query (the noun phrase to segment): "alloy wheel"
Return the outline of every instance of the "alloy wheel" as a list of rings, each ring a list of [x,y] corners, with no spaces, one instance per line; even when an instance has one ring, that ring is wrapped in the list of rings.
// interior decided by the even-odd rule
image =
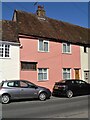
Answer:
[[[47,98],[46,93],[42,92],[44,93],[40,93],[39,98],[42,102],[43,101],[46,100],[46,96]]]
[[[74,93],[70,90],[67,91],[67,96],[68,98],[72,98],[73,94]]]
[[[3,95],[1,99],[2,103],[5,104],[9,103],[10,99],[9,95]]]

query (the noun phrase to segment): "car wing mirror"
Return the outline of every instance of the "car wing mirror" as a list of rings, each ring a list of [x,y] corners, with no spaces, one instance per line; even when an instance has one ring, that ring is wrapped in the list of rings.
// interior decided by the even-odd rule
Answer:
[[[38,87],[34,85],[33,85],[31,86],[30,87],[30,88],[34,88],[37,89]]]
[[[35,90],[36,89],[39,87],[35,86]]]

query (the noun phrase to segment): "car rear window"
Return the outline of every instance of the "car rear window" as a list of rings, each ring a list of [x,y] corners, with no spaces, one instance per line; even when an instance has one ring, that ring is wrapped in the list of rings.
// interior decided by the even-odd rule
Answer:
[[[62,80],[64,81],[56,82],[55,85],[65,85],[66,83],[66,81]]]

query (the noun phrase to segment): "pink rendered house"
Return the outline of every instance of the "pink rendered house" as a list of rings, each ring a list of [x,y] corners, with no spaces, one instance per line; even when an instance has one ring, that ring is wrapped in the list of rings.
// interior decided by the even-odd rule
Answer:
[[[80,53],[80,46],[78,45],[82,45],[85,44],[84,41],[86,37],[84,34],[85,30],[83,31],[84,28],[74,25],[60,21],[55,20],[47,17],[45,16],[45,12],[43,8],[44,7],[38,6],[37,14],[35,16],[34,14],[21,11],[16,11],[14,12],[13,21],[16,21],[17,23],[19,36],[19,40],[21,45],[20,50],[20,64],[21,68],[20,73],[20,79],[25,79],[30,81],[38,85],[40,85],[48,88],[52,90],[54,83],[63,79],[69,79],[73,78],[74,79],[80,79],[81,77],[81,72]]]
[[[73,45],[68,44],[68,46],[70,45],[70,53],[65,53],[64,49],[64,45],[67,45],[65,42],[65,44],[53,41],[49,41],[41,40],[30,37],[29,38],[26,36],[19,36],[20,44],[21,42],[22,46],[20,50],[20,54],[21,54],[20,58],[21,62],[21,69],[20,73],[21,79],[26,79],[30,80],[30,81],[35,83],[35,84],[47,87],[52,90],[52,88],[55,82],[64,79],[76,78],[80,78],[81,74],[80,73],[80,47],[75,45]],[[44,52],[40,45],[42,45],[43,42],[43,47],[45,47],[45,43],[47,48],[44,49],[46,49]]]

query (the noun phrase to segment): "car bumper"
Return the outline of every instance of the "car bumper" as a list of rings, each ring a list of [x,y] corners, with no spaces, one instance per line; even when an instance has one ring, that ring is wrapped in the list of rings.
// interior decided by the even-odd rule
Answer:
[[[54,90],[53,89],[52,96],[58,95],[56,96],[65,95],[66,95],[66,91]]]

